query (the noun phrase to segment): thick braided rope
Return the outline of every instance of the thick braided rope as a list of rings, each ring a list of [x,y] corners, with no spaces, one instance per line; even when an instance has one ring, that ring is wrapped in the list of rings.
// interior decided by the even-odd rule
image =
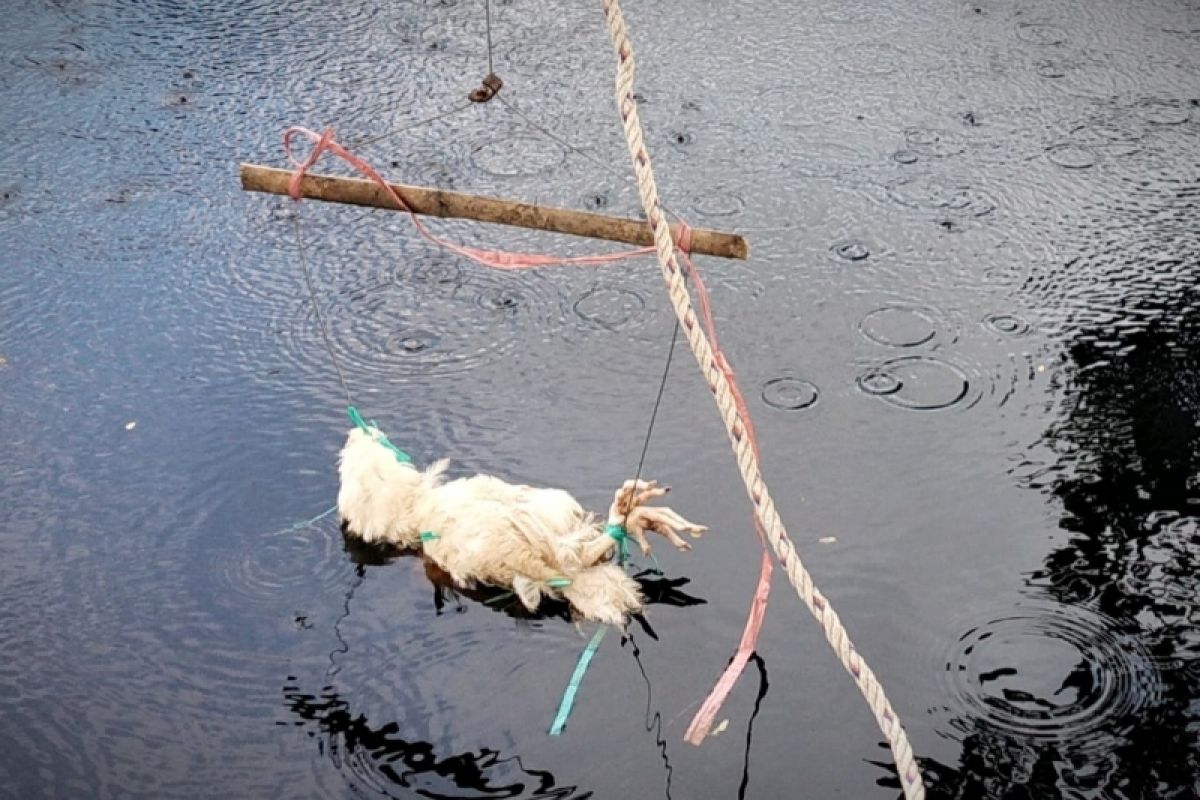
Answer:
[[[662,209],[642,131],[633,88],[635,64],[619,0],[601,0],[617,60],[616,101],[621,116],[643,206],[653,230],[656,253],[671,300],[695,356],[707,380],[729,434],[741,474],[759,520],[774,551],[795,590],[816,619],[845,669],[851,674],[872,711],[892,752],[907,800],[925,798],[924,785],[906,733],[874,673],[856,651],[835,611],[815,586],[785,530],[762,477],[748,431],[748,421],[741,418],[728,381],[695,314],[675,252],[675,246]]]

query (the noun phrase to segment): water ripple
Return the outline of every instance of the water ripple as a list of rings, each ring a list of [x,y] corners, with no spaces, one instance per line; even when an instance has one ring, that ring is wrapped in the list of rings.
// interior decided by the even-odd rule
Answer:
[[[340,290],[334,297],[321,299],[333,346],[342,365],[358,375],[399,381],[462,373],[500,360],[536,329],[544,337],[561,327],[562,313],[555,286],[542,275],[505,273],[438,260],[418,267],[409,267],[394,282],[359,291]],[[284,335],[288,354],[304,371],[324,374],[331,368],[313,315],[296,312],[293,306],[275,323]],[[420,294],[424,287],[431,287],[431,295]]]
[[[562,166],[566,159],[566,151],[559,145],[543,137],[529,135],[498,138],[490,137],[473,147],[472,161],[476,167],[491,175],[502,178],[541,175]]]
[[[962,367],[940,357],[924,355],[914,355],[895,358],[870,367],[858,376],[857,385],[861,391],[895,407],[915,411],[939,411],[955,408],[970,408],[979,402],[983,392]]]
[[[861,334],[874,343],[897,348],[910,348],[934,343],[941,336],[945,339],[945,325],[937,319],[936,312],[926,308],[901,304],[889,304],[871,311],[860,321],[858,328]]]
[[[887,193],[897,202],[906,206],[926,211],[938,211],[966,217],[982,217],[990,214],[996,209],[998,202],[988,191],[977,188],[971,182],[931,174],[920,176],[898,178],[887,184]]]
[[[880,248],[872,243],[861,239],[848,239],[834,243],[830,248],[830,252],[838,258],[845,261],[856,262],[867,260],[874,253],[880,252]]]
[[[803,410],[816,404],[820,395],[818,387],[810,381],[795,376],[785,375],[770,379],[763,384],[761,395],[763,402],[769,406],[778,410],[789,411]]]
[[[599,286],[585,291],[573,302],[572,307],[577,317],[586,323],[610,330],[616,330],[627,326],[637,320],[642,319],[647,304],[645,298],[634,290],[625,288]]]
[[[1069,169],[1085,169],[1095,165],[1097,161],[1097,154],[1086,146],[1073,143],[1059,143],[1046,148],[1046,156],[1053,164]]]
[[[1020,41],[1030,44],[1041,46],[1055,46],[1067,43],[1069,37],[1066,32],[1059,26],[1047,23],[1039,23],[1023,22],[1016,25],[1016,36]]]
[[[913,152],[921,155],[938,158],[945,158],[963,153],[967,148],[966,138],[961,134],[950,130],[922,127],[909,127],[904,133],[909,152]]]
[[[986,316],[983,321],[983,325],[988,329],[1003,336],[1016,338],[1030,335],[1033,326],[1025,319],[1019,315],[1010,313],[994,313]]]
[[[1162,686],[1149,654],[1136,638],[1119,633],[1120,626],[1113,620],[1079,607],[1030,603],[972,628],[961,636],[947,655],[943,674],[957,707],[970,723],[981,723],[1001,733],[1061,743],[1075,753],[1104,753],[1118,737],[1139,724],[1140,711],[1155,704]]]
[[[309,525],[248,537],[237,547],[228,548],[222,552],[223,564],[216,570],[226,590],[234,594],[237,604],[269,608],[279,603],[291,601],[297,589],[304,589],[306,593],[320,594],[345,584],[352,567],[344,553],[338,519],[334,513]]]

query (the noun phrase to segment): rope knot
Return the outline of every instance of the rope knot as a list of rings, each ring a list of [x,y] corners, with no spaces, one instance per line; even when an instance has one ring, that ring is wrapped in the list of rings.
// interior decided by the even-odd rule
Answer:
[[[628,533],[624,526],[620,524],[608,524],[605,529],[605,532],[617,545],[618,564],[623,567],[630,556],[628,541]]]
[[[301,183],[306,173],[317,161],[325,150],[329,148],[333,140],[334,132],[332,127],[326,127],[323,133],[318,136],[311,131],[298,127],[291,127],[284,132],[284,149],[290,161],[296,166],[288,186],[288,193],[293,201],[299,201],[301,197]],[[316,142],[305,160],[301,162],[291,155],[291,137],[297,133],[303,133]]]
[[[677,227],[677,231],[675,241],[675,246],[685,254],[691,254],[693,243],[693,228],[685,222],[680,220]]]

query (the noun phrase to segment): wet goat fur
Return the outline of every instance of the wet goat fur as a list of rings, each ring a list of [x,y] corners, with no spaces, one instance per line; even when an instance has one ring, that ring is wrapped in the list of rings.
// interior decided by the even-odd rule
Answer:
[[[535,610],[545,594],[565,599],[579,617],[620,626],[644,604],[637,585],[619,566],[609,563],[617,543],[604,531],[604,523],[565,491],[512,484],[488,474],[446,481],[447,460],[438,461],[422,471],[399,460],[369,432],[352,428],[340,456],[338,508],[349,532],[368,543],[385,543],[404,548],[419,548],[459,586],[491,585],[512,589],[529,610]],[[624,523],[646,553],[645,530],[660,532],[681,548],[689,547],[671,528],[684,529],[696,537],[704,530],[664,507],[640,506],[637,501],[665,493],[649,482],[626,482],[615,498],[608,522]]]

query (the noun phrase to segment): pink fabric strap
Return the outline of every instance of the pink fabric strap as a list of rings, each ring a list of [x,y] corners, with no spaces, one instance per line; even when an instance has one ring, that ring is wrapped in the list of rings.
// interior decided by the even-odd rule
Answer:
[[[698,710],[685,733],[685,741],[697,746],[701,745],[712,729],[715,718],[757,647],[757,640],[764,622],[768,603],[773,565],[762,524],[756,513],[755,526],[762,550],[760,573],[751,606],[739,645],[732,659]],[[755,457],[759,458],[759,446],[748,408],[733,371],[720,346],[708,291],[698,270],[685,249],[681,259],[695,288],[705,328],[712,345],[715,362],[712,366],[724,374],[734,400],[738,415]]]
[[[610,263],[655,252],[653,246],[597,256],[563,257],[482,249],[458,244],[432,234],[392,187],[371,165],[335,141],[332,128],[328,128],[321,134],[302,127],[294,126],[285,131],[283,141],[285,151],[290,161],[296,168],[289,183],[289,193],[293,200],[300,200],[300,184],[305,174],[312,168],[323,153],[327,151],[341,159],[361,174],[377,184],[393,201],[398,209],[408,212],[418,232],[428,240],[441,247],[489,268],[504,270],[519,270],[550,266],[597,264]],[[292,139],[297,133],[313,141],[314,146],[302,162],[292,154]]]

